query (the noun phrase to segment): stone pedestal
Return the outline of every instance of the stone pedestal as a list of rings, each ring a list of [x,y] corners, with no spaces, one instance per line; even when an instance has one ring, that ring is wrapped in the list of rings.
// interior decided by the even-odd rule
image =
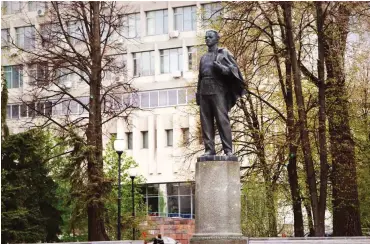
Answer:
[[[196,184],[195,195],[195,233],[189,242],[193,244],[247,244],[247,239],[241,234],[241,221],[240,217],[241,213],[240,172],[240,166],[236,157],[216,156],[199,157],[196,166],[196,173],[195,180]]]

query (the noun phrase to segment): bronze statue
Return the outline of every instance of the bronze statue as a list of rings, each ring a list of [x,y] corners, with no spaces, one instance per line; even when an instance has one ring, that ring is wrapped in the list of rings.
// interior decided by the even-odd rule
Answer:
[[[196,97],[196,102],[200,107],[200,114],[202,133],[205,149],[203,156],[208,156],[215,155],[215,135],[214,120],[216,120],[217,127],[220,135],[224,152],[226,156],[233,156],[232,147],[232,138],[230,122],[228,113],[235,104],[237,99],[245,93],[244,81],[239,69],[231,53],[226,49],[222,48],[218,48],[219,36],[218,32],[213,30],[207,30],[205,37],[205,41],[209,51],[201,57],[199,69],[198,83]]]

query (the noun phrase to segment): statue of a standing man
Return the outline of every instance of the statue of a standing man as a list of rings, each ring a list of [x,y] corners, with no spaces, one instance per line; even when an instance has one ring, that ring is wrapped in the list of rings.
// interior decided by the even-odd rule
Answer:
[[[221,139],[224,152],[226,156],[233,156],[232,147],[232,136],[230,122],[228,113],[235,104],[237,99],[245,93],[243,78],[237,65],[233,57],[227,49],[222,48],[218,48],[219,36],[218,32],[213,30],[207,30],[205,37],[205,41],[209,51],[201,57],[199,68],[199,72],[196,101],[200,108],[200,114],[202,133],[205,149],[203,156],[215,155],[215,135],[214,120],[215,120]]]

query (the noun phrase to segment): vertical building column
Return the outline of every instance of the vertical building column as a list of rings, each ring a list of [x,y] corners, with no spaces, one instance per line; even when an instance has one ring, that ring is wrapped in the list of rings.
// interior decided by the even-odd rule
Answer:
[[[117,120],[117,128],[116,133],[117,131],[117,135],[116,139],[125,140],[125,145],[127,142],[126,143],[125,132],[125,122],[123,118],[122,117],[118,117]]]
[[[156,122],[157,130],[157,151],[156,170],[157,174],[161,174],[163,170],[161,166],[165,163],[161,162],[164,160],[164,151],[166,139],[166,133],[165,133],[163,117],[161,116],[157,116],[157,124]]]
[[[157,43],[154,43],[154,77],[155,75],[154,79],[156,82],[156,76],[160,75],[160,56],[159,52],[158,45]]]
[[[182,117],[177,113],[174,113],[173,116],[173,157],[174,155],[173,165],[172,170],[173,168],[173,173],[177,173],[179,170],[180,169],[179,160],[174,160],[179,156],[181,156],[182,150],[181,151],[182,145],[182,136],[181,125],[181,121],[180,121]]]
[[[133,128],[132,126],[133,144],[132,155],[134,159],[136,159],[138,158],[140,153],[140,149],[142,148],[142,137],[139,126],[139,121],[138,115],[134,115],[132,120]]]
[[[146,17],[143,5],[144,4],[146,3],[141,3],[140,6],[140,37],[144,37],[146,34]]]
[[[182,40],[183,57],[183,71],[186,72],[184,71],[189,71],[189,66],[188,68],[189,60],[188,62],[189,57],[188,56],[188,52],[185,39]]]
[[[156,165],[156,156],[155,158],[156,152],[156,129],[155,125],[156,115],[152,115],[148,116],[148,141],[149,151],[148,166],[148,170],[149,174],[151,174],[155,173]]]
[[[168,1],[168,29],[169,33],[173,31],[174,29],[174,13],[173,9],[171,5],[171,1]]]
[[[134,75],[134,70],[133,55],[130,48],[129,47],[128,45],[126,57],[127,61],[126,63],[127,67],[126,66],[127,70],[127,75],[128,79],[131,79]]]

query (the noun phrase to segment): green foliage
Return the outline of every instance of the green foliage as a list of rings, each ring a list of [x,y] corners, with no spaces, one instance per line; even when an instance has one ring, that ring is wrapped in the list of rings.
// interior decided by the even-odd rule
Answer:
[[[159,213],[161,217],[166,217],[166,204],[164,194],[160,189],[159,192]]]
[[[129,158],[124,152],[121,156],[121,217],[122,215],[121,222],[122,226],[121,231],[122,239],[132,239],[132,230],[134,227],[137,231],[136,238],[140,237],[140,223],[146,220],[147,213],[145,204],[143,201],[143,196],[140,191],[140,184],[144,183],[144,179],[142,176],[138,176],[134,179],[135,199],[135,211],[136,215],[134,220],[132,217],[132,208],[131,179],[129,176],[128,170],[132,167],[138,167],[138,165],[130,156]],[[106,214],[106,224],[107,232],[111,240],[115,240],[117,235],[117,217],[118,209],[117,205],[118,193],[118,156],[113,147],[114,136],[112,137],[106,148],[104,158],[104,167],[105,176],[109,181],[113,183],[114,187],[107,196],[105,200]]]
[[[265,191],[261,191],[264,187],[263,182],[258,181],[258,178],[251,176],[248,179],[248,181],[243,183],[241,201],[241,205],[242,213],[241,217],[242,221],[242,231],[243,235],[250,237],[263,237],[269,235],[269,219],[266,202],[266,196]]]
[[[51,170],[51,174],[57,184],[57,190],[58,202],[57,207],[62,213],[63,224],[61,227],[62,234],[60,239],[64,242],[71,241],[87,241],[87,222],[86,197],[87,193],[86,176],[86,166],[84,158],[84,154],[87,150],[82,141],[81,137],[71,131],[68,137],[52,136],[49,137],[50,143],[53,144],[54,155],[58,155],[55,159],[49,162],[49,167]]]
[[[55,207],[57,202],[56,193],[57,185],[49,175],[49,171],[46,166],[46,162],[51,155],[51,151],[47,133],[34,129],[23,133],[11,135],[2,141],[1,150],[2,150],[1,177],[2,186],[1,191],[2,195],[1,202],[1,224],[2,242],[6,243],[23,242],[51,242],[58,241],[57,233],[60,234],[61,215],[60,211]]]

